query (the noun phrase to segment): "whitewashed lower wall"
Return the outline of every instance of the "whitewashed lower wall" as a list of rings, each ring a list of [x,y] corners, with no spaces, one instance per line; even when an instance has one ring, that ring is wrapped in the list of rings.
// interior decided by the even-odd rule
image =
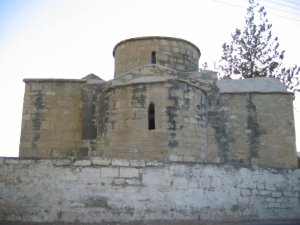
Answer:
[[[72,222],[76,221],[85,222],[116,221],[165,220],[234,220],[257,219],[300,219],[300,170],[283,170],[263,168],[243,168],[217,164],[177,163],[169,163],[97,158],[93,158],[85,160],[65,159],[37,160],[28,160],[13,158],[0,158],[0,221],[49,221]]]

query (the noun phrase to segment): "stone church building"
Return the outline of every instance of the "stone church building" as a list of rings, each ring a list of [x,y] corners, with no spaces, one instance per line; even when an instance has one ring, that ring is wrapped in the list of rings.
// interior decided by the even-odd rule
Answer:
[[[255,165],[282,168],[297,168],[293,106],[293,94],[286,91],[285,86],[276,79],[266,78],[258,78],[239,80],[224,79],[218,81],[216,72],[199,70],[198,62],[201,54],[197,46],[183,39],[164,37],[141,37],[125,40],[117,44],[113,50],[115,65],[114,80],[106,81],[92,74],[80,79],[25,79],[25,89],[20,146],[20,157],[42,158],[47,157],[91,157],[96,156],[112,158],[186,162],[221,163],[248,166]]]

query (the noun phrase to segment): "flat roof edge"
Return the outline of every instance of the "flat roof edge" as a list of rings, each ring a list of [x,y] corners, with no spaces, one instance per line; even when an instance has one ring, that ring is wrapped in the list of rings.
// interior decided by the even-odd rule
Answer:
[[[24,80],[22,81],[26,83],[31,82],[60,82],[64,83],[62,82],[78,83],[86,83],[87,81],[88,80],[76,79],[67,79],[45,78],[27,78],[23,79]]]
[[[224,92],[220,92],[220,94],[246,94],[250,93],[263,94],[279,94],[294,95],[294,93],[290,92],[273,91],[234,91],[236,92],[232,91],[222,91]]]
[[[140,36],[142,37],[137,37],[126,39],[117,43],[113,49],[113,56],[115,55],[115,51],[118,46],[127,42],[142,40],[153,39],[167,39],[171,40],[180,41],[184,42],[194,47],[198,53],[199,57],[201,56],[201,52],[199,48],[196,45],[189,41],[181,38],[172,37],[164,36]]]
[[[285,85],[275,78],[257,77],[258,78],[237,79],[238,80],[232,79],[225,79],[217,80],[216,84],[218,87],[220,91],[220,93],[289,93],[286,88]]]

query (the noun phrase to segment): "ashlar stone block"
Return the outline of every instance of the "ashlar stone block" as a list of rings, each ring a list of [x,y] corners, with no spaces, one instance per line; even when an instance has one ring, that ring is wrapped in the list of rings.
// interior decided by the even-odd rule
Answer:
[[[91,165],[91,161],[89,160],[78,160],[73,164],[76,166],[90,166]]]
[[[130,160],[130,166],[133,167],[145,167],[145,161],[143,160]]]
[[[120,172],[119,168],[105,167],[103,168],[101,168],[101,177],[119,177],[119,170]]]
[[[129,161],[124,159],[112,159],[112,166],[118,166],[125,167],[129,166]]]
[[[142,178],[142,184],[152,186],[170,186],[171,182],[171,177],[167,174],[167,171],[164,171],[160,169],[154,168],[150,168],[145,171],[143,171]]]
[[[56,160],[52,160],[52,164],[55,166],[66,166],[71,164],[71,160],[69,159],[54,159]]]
[[[156,161],[148,161],[147,163],[146,161],[146,166],[149,167],[154,167],[161,166],[164,164],[162,162]]]
[[[247,189],[241,189],[241,195],[244,196],[250,196],[251,194],[251,190]]]
[[[272,197],[281,197],[283,195],[281,194],[283,193],[279,192],[275,191],[277,192],[272,192]]]
[[[107,166],[111,164],[112,160],[108,158],[96,157],[95,156],[92,160],[92,164],[95,165]]]
[[[124,177],[129,178],[139,177],[139,170],[135,168],[126,168],[121,167],[120,170],[120,177]]]

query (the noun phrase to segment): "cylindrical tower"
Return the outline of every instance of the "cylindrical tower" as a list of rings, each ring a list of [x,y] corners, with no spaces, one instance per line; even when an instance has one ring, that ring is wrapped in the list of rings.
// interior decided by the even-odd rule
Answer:
[[[207,106],[206,93],[200,89],[184,82],[173,79],[173,81],[134,84],[130,85],[118,86],[109,90],[99,98],[98,108],[96,110],[99,116],[97,136],[97,147],[95,151],[90,154],[94,156],[131,159],[154,160],[172,160],[172,157],[180,158],[183,161],[197,161],[199,162],[208,160],[207,144],[206,111]]]
[[[154,36],[150,37],[143,37],[128,39],[121,42],[116,45],[113,50],[113,54],[115,59],[115,78],[131,70],[144,65],[149,64],[157,64],[165,66],[177,71],[186,72],[191,72],[198,71],[198,62],[201,54],[199,48],[195,45],[188,41],[182,39],[169,37],[163,37]]]

